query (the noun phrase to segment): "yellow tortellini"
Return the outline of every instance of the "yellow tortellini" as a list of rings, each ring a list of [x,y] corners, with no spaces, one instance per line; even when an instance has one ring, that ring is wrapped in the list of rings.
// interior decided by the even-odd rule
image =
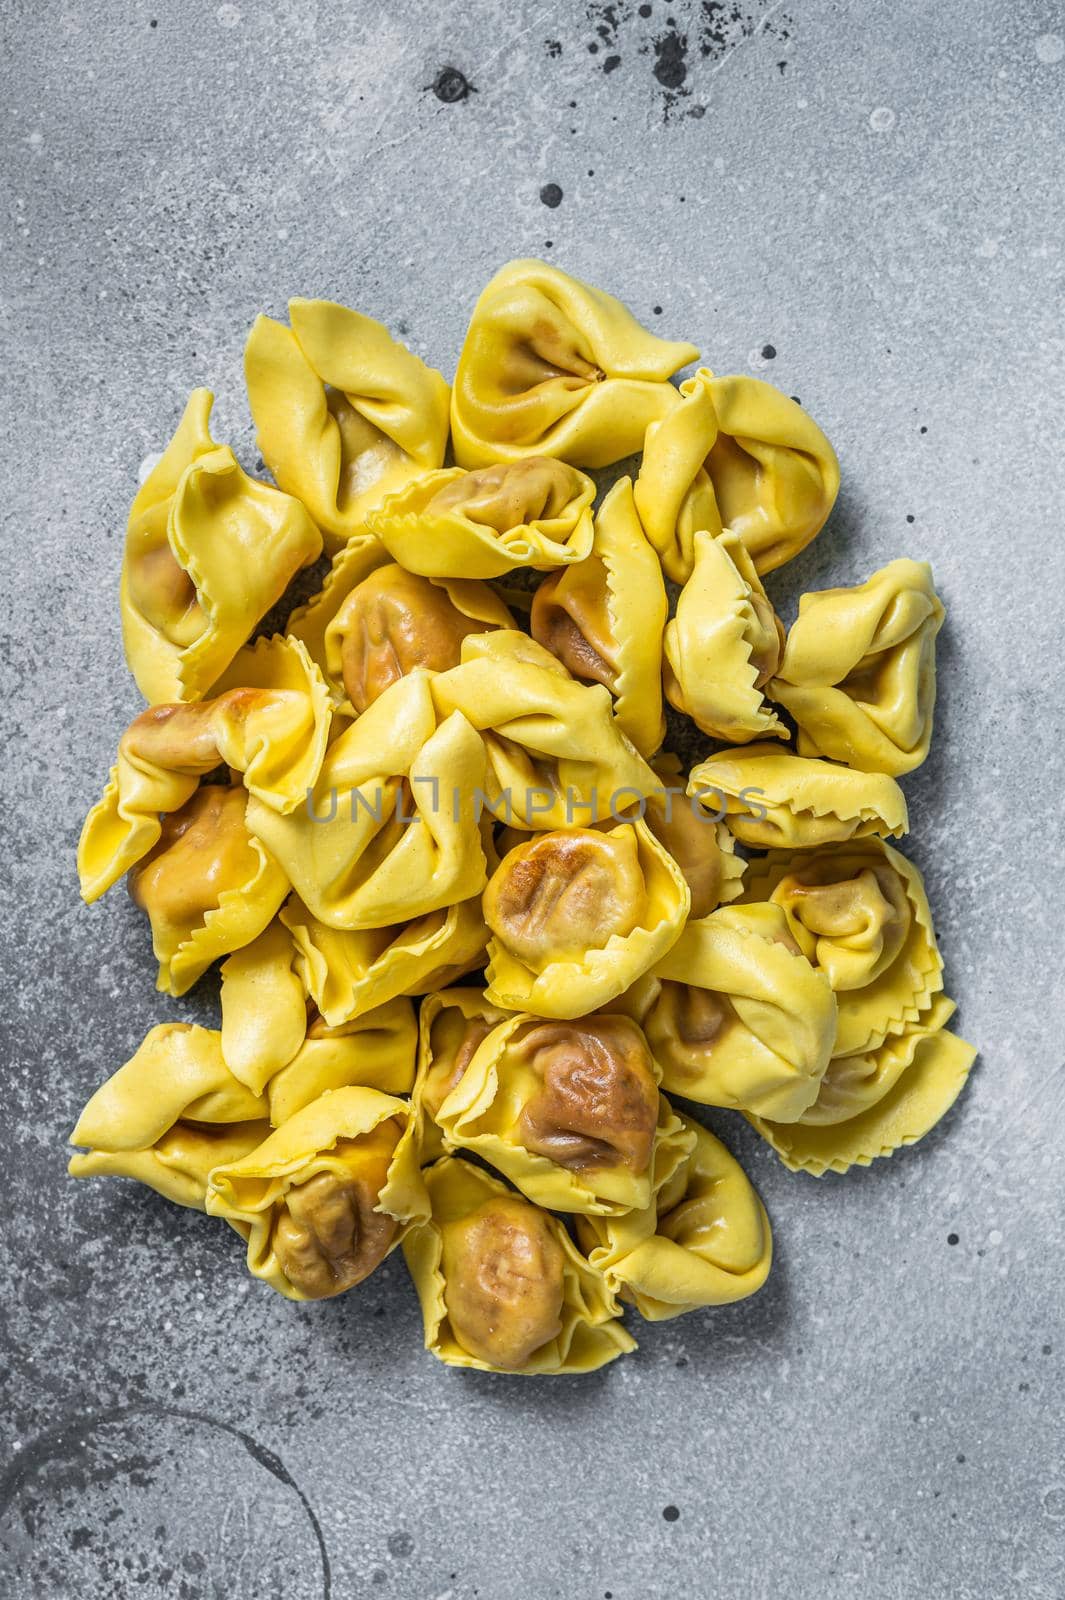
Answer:
[[[443,1157],[423,1174],[431,1206],[431,1221],[410,1231],[403,1241],[404,1254],[421,1303],[426,1348],[449,1366],[534,1375],[591,1372],[636,1347],[618,1317],[619,1307],[600,1273],[591,1269],[558,1220],[513,1193],[491,1175],[456,1157]]]
[[[944,609],[934,589],[930,566],[922,561],[895,560],[857,587],[832,589],[803,595],[781,662],[767,692],[790,712],[799,726],[798,753],[803,756],[826,756],[856,768],[898,776],[913,770],[926,759],[932,732],[935,695],[935,641],[944,619]]]
[[[408,571],[430,577],[490,579],[520,567],[546,570],[583,560],[591,549],[593,533],[591,508],[596,486],[590,478],[560,460],[531,456],[469,472],[461,468],[441,470],[411,484],[367,518],[367,528]]]
[[[77,856],[83,898],[91,903],[122,876],[150,924],[161,989],[178,996],[220,959],[219,1027],[164,1022],[89,1100],[75,1130],[71,1174],[128,1175],[238,1232],[252,1273],[290,1301],[324,1300],[355,1288],[400,1244],[420,1299],[427,1348],[446,1364],[512,1375],[589,1373],[636,1346],[620,1320],[625,1306],[653,1322],[743,1299],[766,1282],[774,1247],[762,1200],[722,1142],[669,1103],[672,1095],[744,1116],[791,1170],[841,1173],[915,1141],[945,1115],[976,1055],[945,1027],[953,1012],[920,873],[884,841],[909,827],[898,777],[921,764],[932,733],[936,637],[944,618],[927,563],[895,560],[860,585],[804,595],[788,638],[761,581],[813,540],[831,511],[840,481],[833,447],[796,402],[750,376],[677,375],[699,352],[652,335],[617,300],[539,261],[516,260],[497,273],[475,304],[453,388],[371,319],[330,301],[291,300],[290,325],[258,317],[244,354],[258,444],[279,488],[252,480],[210,433],[211,393],[199,389],[130,510],[120,605],[128,662],[150,705],[125,731],[103,797],[85,820]],[[688,772],[663,746],[668,728],[689,759],[697,734],[711,752]],[[293,581],[324,549],[332,559],[324,579]],[[283,635],[253,637],[274,610],[288,616]]]
[[[647,1039],[661,1067],[664,1088],[696,1102],[752,1112],[784,1122],[796,1120],[817,1097],[819,1083],[833,1051],[836,1031],[836,1002],[828,979],[800,953],[781,907],[764,903],[724,907],[699,922],[690,922],[681,937],[654,971],[660,985],[643,1017]]]
[[[489,881],[484,896],[484,917],[489,929],[487,996],[496,1005],[555,1018],[575,1018],[618,997],[662,956],[681,934],[690,908],[690,892],[680,868],[643,821],[638,819],[598,830],[582,828],[537,834],[508,852]]]
[[[449,389],[443,377],[394,340],[381,324],[349,308],[327,301],[295,299],[288,303],[291,328],[260,314],[245,348],[245,375],[259,449],[281,489],[301,500],[325,536],[327,549],[334,552],[359,530],[366,513],[414,478],[441,466],[447,444]]]
[[[504,1174],[533,1201],[559,1211],[613,1215],[649,1204],[656,1183],[662,1183],[692,1143],[659,1089],[660,1069],[637,1022],[622,1014],[602,1013],[576,1020],[558,1021],[513,1013],[493,1029],[479,1045],[434,1115],[446,1146],[475,1152]]]
[[[703,1307],[731,1304],[755,1294],[766,1281],[773,1258],[770,1223],[761,1200],[737,1161],[714,1135],[686,1117],[680,1118],[695,1140],[692,1150],[659,1188],[651,1205],[618,1217],[579,1216],[576,1220],[577,1236],[592,1266],[602,1272],[611,1291],[633,1304],[645,1319],[660,1322]]]
[[[313,1101],[333,1091],[354,1087],[370,1089],[389,1095],[408,1095],[413,1085],[417,1045],[417,1024],[410,999],[397,997],[337,1027],[329,1027],[320,1017],[310,1016],[306,1037],[293,1058],[278,1070],[269,1081],[265,1091],[272,1124],[280,1127]]]
[[[335,929],[316,919],[294,895],[279,914],[296,948],[298,968],[305,987],[327,1024],[339,1025],[398,995],[423,994],[451,984],[463,973],[482,963],[488,938],[479,895],[447,907],[435,910],[404,924],[357,930]]]
[[[378,568],[351,591],[324,632],[326,679],[343,690],[342,710],[357,716],[393,683],[417,667],[441,672],[459,664],[463,639],[494,628],[512,629],[514,620],[507,608],[487,585],[467,578],[435,580],[407,572],[395,563]]]
[[[828,1171],[843,1173],[856,1164],[864,1166],[922,1138],[950,1109],[965,1083],[977,1052],[974,1047],[944,1028],[955,1009],[954,1002],[939,994],[920,1018],[867,1052],[831,1059],[817,1099],[796,1123],[784,1126],[753,1116],[748,1118],[789,1168],[819,1176]]]
[[[419,1169],[409,1103],[371,1088],[352,1086],[328,1091],[299,1110],[242,1159],[217,1165],[210,1174],[207,1210],[231,1222],[246,1237],[248,1270],[287,1298],[300,1301],[330,1298],[360,1284],[401,1241],[409,1226],[428,1217],[428,1202]]]
[[[860,772],[823,760],[800,757],[773,744],[758,742],[739,750],[721,750],[691,770],[687,792],[721,819],[740,842],[758,849],[811,847],[873,835],[896,835],[908,831],[908,815],[905,797],[895,780],[885,774]]]
[[[460,711],[482,734],[488,763],[486,805],[499,819],[528,830],[547,830],[614,817],[659,787],[655,776],[613,719],[610,694],[604,686],[578,684],[550,653],[521,633],[499,630],[464,640],[461,665],[432,679],[431,692],[442,716]]]
[[[385,690],[330,746],[313,789],[301,807],[285,816],[253,796],[248,804],[248,825],[284,869],[302,902],[320,922],[337,929],[374,929],[407,921],[479,894],[488,873],[475,797],[485,784],[485,754],[481,739],[461,712],[437,715],[429,675],[417,669]]]
[[[239,1002],[223,994],[223,1029],[217,1030],[181,1023],[160,1024],[150,1030],[138,1050],[90,1099],[71,1138],[71,1144],[89,1147],[89,1154],[75,1156],[70,1167],[75,1176],[111,1173],[139,1178],[159,1189],[149,1173],[158,1168],[168,1138],[185,1154],[199,1147],[205,1158],[220,1149],[217,1138],[197,1146],[196,1135],[223,1125],[239,1125],[235,1136],[242,1140],[258,1129],[255,1145],[324,1093],[354,1085],[394,1095],[410,1093],[414,1079],[418,1029],[409,999],[391,1001],[340,1029],[329,1029],[317,1018],[283,1052],[270,1040],[261,1058],[234,1051],[233,1019],[252,1003],[246,992]],[[229,1156],[223,1151],[211,1165],[195,1169],[201,1179]],[[203,1192],[197,1200],[181,1202],[202,1206]],[[181,1168],[186,1183],[192,1174]]]
[[[247,794],[243,788],[203,784],[179,810],[161,817],[158,842],[128,870],[129,896],[149,916],[155,955],[160,962],[157,987],[176,996],[185,993],[214,960],[253,941],[271,921],[289,890],[287,878],[246,826]]]
[[[451,430],[456,459],[462,466],[476,467],[538,453],[590,468],[604,467],[642,448],[647,425],[669,414],[680,402],[669,378],[699,356],[695,346],[658,339],[643,328],[617,299],[537,260],[514,260],[497,273],[478,299],[459,360],[452,397]]]
[[[218,1033],[186,1024],[167,1023],[152,1028],[135,1054],[95,1092],[80,1116],[69,1142],[86,1149],[70,1158],[69,1171],[74,1177],[119,1176],[137,1179],[178,1204],[204,1210],[209,1172],[220,1162],[241,1159],[270,1132],[267,1102],[231,1075],[222,1056]]]
[[[675,617],[664,630],[665,688],[670,702],[713,738],[740,744],[775,735],[788,737],[788,731],[765,701],[763,690],[778,668],[785,632],[764,590],[748,551],[735,533],[727,529],[716,537],[706,532],[695,533],[692,573],[679,596]]]
[[[87,815],[78,848],[78,868],[83,898],[91,904],[157,844],[162,830],[160,816],[178,811],[196,792],[201,777],[223,763],[240,775],[245,788],[264,808],[289,812],[304,804],[321,766],[329,734],[331,709],[327,688],[301,644],[277,637],[261,640],[239,653],[211,701],[151,707],[136,717],[120,740],[118,757],[102,799]]]
[[[418,1135],[423,1163],[433,1160],[445,1152],[445,1143],[436,1119],[441,1106],[462,1077],[478,1048],[497,1025],[507,1020],[507,1013],[487,1001],[483,990],[471,987],[441,989],[425,998],[420,1009],[417,1070],[412,1100],[418,1125]]]
[[[837,997],[838,1023],[833,1054],[847,1055],[876,1049],[889,1035],[901,1032],[925,1012],[942,986],[942,959],[937,945],[924,886],[918,870],[902,855],[879,838],[864,838],[840,847],[827,847],[804,853],[774,852],[750,866],[743,899],[772,902],[784,911],[791,935],[805,956],[827,977]]]
[[[200,700],[228,666],[260,620],[281,597],[295,573],[321,555],[322,537],[301,502],[245,474],[228,446],[215,445],[208,428],[213,394],[200,388],[192,393],[179,427],[134,500],[127,529],[120,598],[126,662],[148,703]]]
[[[640,517],[669,577],[686,583],[694,561],[694,536],[702,530],[715,534],[728,526],[743,541],[760,575],[776,569],[799,553],[821,530],[837,498],[840,471],[835,453],[821,430],[794,400],[763,381],[743,375],[719,377],[702,368],[679,388],[683,403],[649,426],[635,492]]]
[[[330,679],[326,658],[326,632],[349,595],[378,569],[390,563],[388,552],[373,535],[361,531],[355,534],[335,553],[320,589],[304,603],[292,611],[286,623],[286,635],[300,642],[326,681],[335,702],[340,703],[345,695],[342,679]]]
[[[616,722],[640,753],[649,758],[660,748],[665,732],[661,679],[662,637],[667,615],[667,597],[657,556],[645,537],[635,509],[630,478],[623,478],[610,489],[595,517],[593,546],[587,558],[545,579],[533,597],[530,621],[532,636],[560,660],[575,678],[605,685],[613,696]]]

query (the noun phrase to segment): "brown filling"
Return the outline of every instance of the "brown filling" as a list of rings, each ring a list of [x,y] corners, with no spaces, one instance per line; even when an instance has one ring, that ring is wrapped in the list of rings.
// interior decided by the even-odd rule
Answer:
[[[384,1258],[395,1238],[398,1226],[396,1219],[375,1210],[402,1130],[392,1118],[365,1135],[338,1141],[331,1154],[346,1170],[342,1172],[325,1169],[305,1182],[291,1186],[278,1209],[273,1231],[273,1246],[284,1275],[293,1286],[309,1298],[318,1299],[336,1296],[364,1280]]]
[[[676,862],[689,886],[691,896],[690,919],[701,919],[720,906],[723,883],[723,853],[717,841],[716,823],[681,791],[671,791],[666,797],[650,796],[646,803],[645,819],[651,831]]]
[[[441,1230],[444,1301],[452,1333],[458,1344],[472,1356],[503,1370],[521,1370],[541,1347],[561,1333],[565,1258],[549,1217],[528,1202],[512,1195],[490,1198],[464,1218],[444,1225]]]
[[[590,1168],[621,1167],[640,1175],[649,1167],[659,1112],[659,1093],[646,1040],[637,1025],[623,1016],[601,1016],[576,1022],[531,1024],[516,1042],[541,1080],[541,1088],[524,1106],[517,1125],[524,1147],[576,1173]]]
[[[457,512],[474,522],[490,527],[502,534],[537,521],[558,519],[582,488],[581,476],[572,467],[551,458],[531,456],[511,463],[500,464],[470,472],[439,490],[429,503],[425,514]]]
[[[462,640],[472,633],[484,632],[492,625],[466,616],[452,603],[446,589],[392,564],[378,569],[353,590],[336,621],[342,630],[341,658],[344,687],[355,710],[361,712],[391,685],[418,667],[440,672],[459,664]]]
[[[573,580],[572,570],[553,573],[541,583],[533,598],[530,621],[532,636],[553,654],[576,678],[602,684],[613,691],[617,681],[617,667],[607,658],[614,653],[608,620],[605,615],[606,575],[602,562],[594,554],[580,565],[584,568],[597,567],[594,583],[587,583],[588,572],[580,583]]]
[[[204,625],[204,617],[192,579],[175,557],[168,542],[130,559],[128,566],[129,595],[132,604],[151,625],[177,646],[184,647],[200,635]]]
[[[590,948],[603,948],[613,935],[625,936],[638,926],[647,895],[634,832],[621,828],[608,835],[590,830],[545,833],[510,852],[490,880],[483,899],[486,924],[504,945],[536,971],[550,962],[575,956]]]
[[[131,899],[150,916],[153,926],[188,926],[202,922],[206,913],[217,906],[221,891],[247,883],[258,869],[258,859],[250,844],[244,821],[246,795],[243,789],[204,784],[179,811],[161,818],[161,837],[149,854],[129,870],[127,881]]]
[[[547,382],[560,381],[568,387],[575,388],[603,380],[603,371],[580,355],[566,326],[547,317],[540,317],[531,327],[525,337],[514,341],[498,374],[500,389],[506,395],[516,396]]]
[[[443,1102],[460,1081],[478,1048],[495,1024],[481,1017],[464,1018],[457,1010],[451,1009],[441,1013],[436,1019],[430,1032],[430,1045],[433,1061],[424,1081],[422,1092],[422,1105],[429,1115],[435,1118]]]

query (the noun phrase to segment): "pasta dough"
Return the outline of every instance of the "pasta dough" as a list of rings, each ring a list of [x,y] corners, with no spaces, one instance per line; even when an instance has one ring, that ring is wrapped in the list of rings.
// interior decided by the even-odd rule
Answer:
[[[654,969],[661,988],[646,1014],[644,1025],[650,1047],[661,1066],[663,1088],[700,1103],[753,1112],[783,1122],[795,1121],[814,1101],[835,1042],[837,1005],[827,978],[800,953],[781,907],[765,903],[723,907],[698,923],[690,922],[679,940]]]
[[[920,1139],[946,1114],[963,1088],[977,1051],[944,1027],[955,1010],[954,1003],[939,994],[922,1017],[866,1053],[831,1059],[817,1099],[798,1122],[784,1127],[754,1116],[748,1118],[790,1169],[822,1176],[826,1171],[844,1172],[854,1165],[866,1165]]]
[[[667,615],[667,599],[658,558],[644,535],[634,506],[631,479],[623,478],[610,489],[595,517],[592,552],[582,561],[546,578],[533,597],[530,622],[533,637],[556,656],[575,678],[605,685],[613,695],[616,723],[643,756],[650,757],[660,747],[665,731],[661,684],[662,637]]]
[[[302,501],[323,533],[329,552],[339,550],[360,528],[366,513],[414,478],[441,466],[447,442],[449,390],[444,378],[395,341],[381,324],[351,309],[327,301],[296,299],[289,302],[290,328],[263,315],[256,319],[245,349],[245,374],[259,450],[281,488]]]
[[[244,474],[230,448],[214,444],[208,428],[213,394],[200,388],[192,394],[175,435],[134,499],[127,529],[120,595],[123,638],[127,662],[140,690],[149,703],[199,700],[206,694],[299,570],[321,555],[322,537],[301,502]]]
[[[691,1151],[657,1192],[653,1204],[620,1217],[579,1216],[576,1220],[578,1238],[592,1266],[602,1272],[611,1291],[633,1304],[645,1319],[659,1322],[702,1307],[735,1303],[757,1292],[767,1279],[772,1259],[771,1229],[763,1204],[737,1161],[714,1135],[684,1116],[680,1119],[695,1139]]]
[[[223,763],[241,775],[245,789],[266,809],[290,811],[303,804],[324,758],[331,713],[328,694],[320,675],[300,643],[276,637],[240,651],[214,699],[199,704],[155,706],[137,716],[120,740],[118,758],[102,798],[86,818],[78,848],[78,868],[83,898],[91,904],[157,844],[162,832],[160,816],[178,811],[195,794],[201,777]]]
[[[432,1211],[430,1221],[406,1234],[403,1251],[422,1306],[426,1348],[449,1366],[535,1375],[591,1372],[636,1346],[618,1318],[619,1307],[600,1274],[590,1268],[556,1218],[512,1194],[493,1176],[456,1157],[444,1157],[424,1172]]]
[[[602,1014],[563,1023],[520,1015],[510,1015],[481,1042],[434,1115],[447,1147],[475,1151],[517,1185],[530,1199],[558,1211],[612,1214],[649,1204],[654,1188],[690,1148],[691,1141],[658,1089],[660,1069],[639,1026],[626,1015]]]
[[[484,895],[484,917],[489,928],[487,992],[490,1001],[511,1010],[529,1010],[545,1017],[574,1018],[607,1004],[653,965],[679,937],[690,908],[690,893],[680,868],[640,819],[601,830],[579,829],[539,834],[509,852],[491,877]]]
[[[727,529],[717,536],[698,531],[693,538],[694,554],[692,572],[679,597],[675,618],[666,626],[664,638],[666,695],[677,709],[690,716],[702,731],[718,739],[741,744],[765,736],[789,737],[788,731],[764,700],[763,690],[778,668],[785,632],[765,593],[749,554],[737,535]]]
[[[70,1159],[68,1171],[75,1177],[122,1176],[140,1181],[176,1203],[199,1210],[205,1209],[208,1174],[218,1162],[239,1159],[261,1142],[269,1130],[264,1101],[231,1076],[222,1058],[217,1033],[190,1025],[169,1023],[152,1028],[135,1054],[98,1089],[83,1110],[69,1142],[83,1148]]]
[[[405,924],[359,930],[338,930],[318,921],[294,895],[279,914],[295,945],[297,966],[305,987],[328,1025],[339,1025],[398,995],[423,994],[448,985],[464,972],[482,963],[488,935],[482,916],[480,895],[429,913]]]
[[[485,782],[485,755],[481,740],[462,713],[436,714],[429,674],[419,669],[394,683],[330,745],[313,791],[301,808],[286,816],[254,797],[249,803],[247,824],[281,865],[304,905],[325,926],[340,929],[375,929],[407,921],[478,895],[486,880],[486,860],[474,796]]]
[[[475,307],[459,361],[452,398],[452,438],[457,461],[467,468],[543,453],[583,467],[602,468],[640,449],[648,424],[669,414],[679,404],[677,392],[667,380],[680,368],[699,357],[694,346],[661,340],[643,329],[619,301],[537,260],[514,260],[500,270],[483,291]]]
[[[797,855],[778,851],[751,865],[743,899],[774,902],[783,909],[792,936],[807,959],[824,972],[837,996],[838,1018],[834,1055],[865,1053],[918,1020],[942,988],[942,964],[921,874],[903,855],[878,838],[864,838],[841,847],[827,847]]]
[[[462,665],[433,679],[430,690],[442,716],[459,711],[482,733],[488,765],[486,805],[499,819],[528,830],[547,830],[614,817],[658,787],[654,774],[625,737],[612,717],[610,694],[603,686],[577,684],[548,652],[521,633],[501,630],[468,637],[462,645]]]
[[[298,1111],[245,1158],[217,1166],[211,1174],[207,1210],[234,1222],[246,1238],[248,1271],[291,1300],[331,1298],[361,1283],[399,1242],[410,1225],[427,1217],[428,1205],[418,1166],[408,1103],[370,1088],[344,1087],[322,1095]]]
[[[927,756],[932,731],[935,694],[935,641],[944,619],[944,609],[934,590],[929,564],[897,559],[855,588],[832,589],[802,596],[780,668],[766,691],[792,714],[799,726],[798,753],[802,756],[826,756],[862,770],[901,775],[918,767]]]
[[[368,519],[367,527],[408,571],[440,578],[492,579],[520,566],[545,570],[583,560],[591,549],[593,534],[591,506],[595,496],[594,481],[561,461],[539,456],[530,457],[469,472],[459,468],[436,472],[408,486]]]
[[[683,402],[649,425],[634,496],[647,535],[660,554],[666,574],[681,584],[690,577],[694,560],[694,537],[700,530],[716,534],[727,526],[741,539],[760,575],[776,569],[799,553],[821,531],[840,489],[836,454],[820,429],[795,401],[761,380],[744,376],[716,377],[705,368],[679,386]]]
[[[723,820],[739,842],[762,850],[777,847],[805,848],[872,835],[897,835],[908,830],[908,816],[905,798],[897,783],[887,775],[857,772],[827,761],[800,757],[769,743],[753,743],[741,751],[723,750],[692,769],[687,792]]]

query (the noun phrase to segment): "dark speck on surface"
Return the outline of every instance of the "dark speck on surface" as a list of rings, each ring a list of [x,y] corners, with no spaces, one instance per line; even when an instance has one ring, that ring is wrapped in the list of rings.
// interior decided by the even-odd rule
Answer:
[[[151,29],[156,29],[158,26],[158,19],[151,19],[149,25]]]
[[[1053,1348],[1050,1343],[1045,1343],[1042,1347],[1042,1353],[1044,1356],[1048,1356],[1052,1354]]]
[[[791,398],[796,404],[801,405],[802,403],[800,397],[796,395],[792,395]]]
[[[687,38],[677,28],[675,23],[671,20],[667,29],[654,43],[655,62],[654,76],[662,86],[670,90],[679,89],[684,83],[687,76]]]
[[[475,87],[457,67],[445,66],[440,69],[431,87],[434,94],[442,102],[448,104],[456,103],[466,100],[471,93],[477,92]]]
[[[544,42],[545,49],[548,56],[553,59],[558,58],[562,52],[562,46],[561,41],[554,39],[549,39]]]
[[[948,1245],[954,1246],[959,1243],[959,1235],[953,1232],[947,1235],[947,1241]]]
[[[594,55],[598,54],[599,48],[599,44],[593,41],[589,43],[587,47],[590,54]]]
[[[643,18],[649,18],[652,14],[652,5],[644,3],[639,6],[638,11],[639,16]]]
[[[913,524],[915,521],[915,517],[912,513],[906,515],[906,520],[908,524]]]
[[[775,347],[771,344],[767,343],[762,348],[762,355],[764,359],[769,360],[775,359],[777,352]]]
[[[615,54],[606,58],[603,64],[603,72],[608,74],[614,71],[621,63],[621,57]]]
[[[549,183],[542,186],[540,190],[540,199],[545,206],[555,210],[560,204],[563,197],[563,191],[557,183]]]
[[[655,305],[652,309],[654,315],[661,315],[663,309],[661,305]]]
[[[928,430],[927,426],[922,425],[919,430],[921,435],[927,434]]]
[[[680,1515],[679,1509],[674,1505],[670,1504],[664,1508],[662,1514],[664,1519],[668,1522],[674,1522],[678,1520]]]

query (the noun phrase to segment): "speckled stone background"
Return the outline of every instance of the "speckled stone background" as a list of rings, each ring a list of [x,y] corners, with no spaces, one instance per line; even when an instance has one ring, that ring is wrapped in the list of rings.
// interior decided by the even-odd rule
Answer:
[[[912,0],[575,4],[141,0],[3,0],[3,98],[3,747],[3,1370],[0,1594],[20,1600],[248,1600],[378,1596],[418,1600],[653,1600],[837,1595],[1054,1600],[1065,1592],[1061,839],[1065,11],[1060,4]],[[121,662],[116,594],[124,520],[142,461],[162,447],[193,384],[216,388],[219,434],[256,462],[239,361],[251,317],[297,293],[350,299],[450,373],[476,291],[502,260],[537,253],[617,292],[657,330],[697,341],[716,370],[755,370],[798,396],[838,445],[845,485],[830,527],[770,587],[788,616],[801,589],[857,580],[897,553],[930,558],[949,609],[933,757],[908,783],[914,855],[927,874],[963,1032],[983,1048],[968,1093],[932,1138],[892,1161],[823,1182],[788,1174],[743,1124],[711,1116],[758,1182],[776,1227],[771,1283],[752,1303],[642,1330],[639,1354],[588,1380],[519,1381],[446,1371],[421,1350],[416,1298],[396,1257],[360,1293],[314,1308],[288,1305],[245,1277],[235,1236],[129,1185],[66,1179],[64,1141],[83,1100],[160,1018],[213,1018],[212,986],[180,1003],[156,996],[147,931],[120,889],[90,911],[76,897],[76,832],[138,698]]]

